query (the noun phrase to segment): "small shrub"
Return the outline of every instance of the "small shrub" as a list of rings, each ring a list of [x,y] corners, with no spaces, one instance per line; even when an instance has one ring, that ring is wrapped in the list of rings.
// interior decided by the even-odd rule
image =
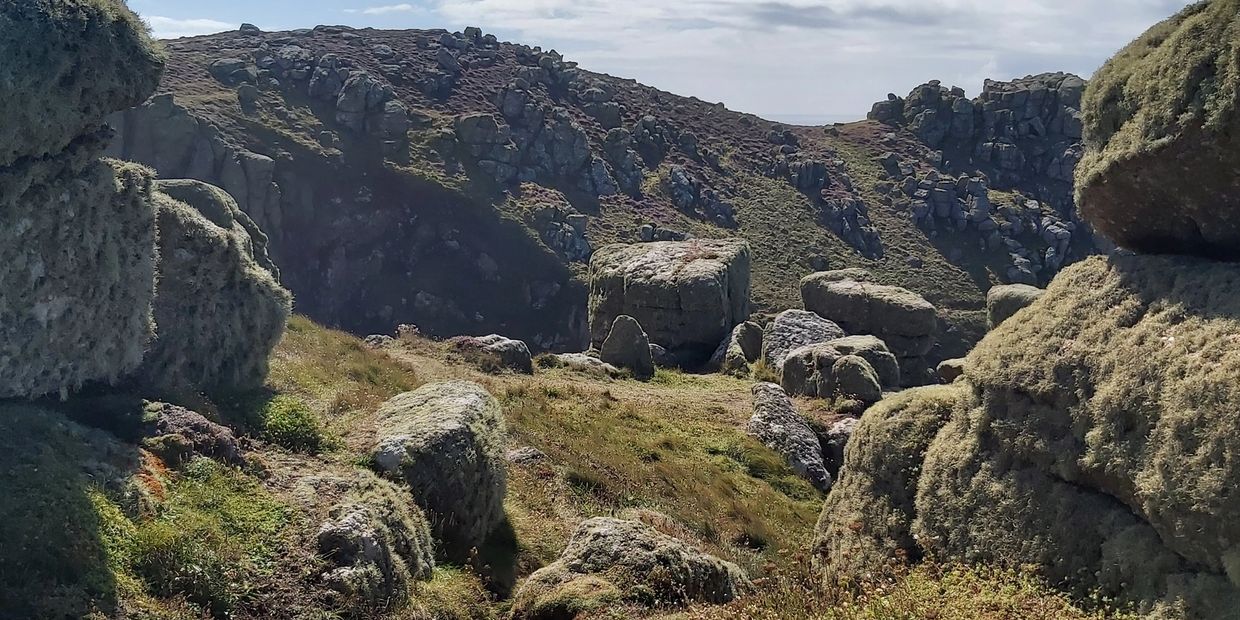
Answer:
[[[291,450],[312,453],[320,452],[327,443],[323,427],[315,414],[305,402],[295,397],[281,395],[273,398],[264,406],[262,413],[262,438],[266,440]]]

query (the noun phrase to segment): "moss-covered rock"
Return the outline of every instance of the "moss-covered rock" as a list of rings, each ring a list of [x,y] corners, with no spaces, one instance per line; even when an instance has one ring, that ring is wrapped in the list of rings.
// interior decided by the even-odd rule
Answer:
[[[267,376],[267,358],[282,334],[291,310],[291,296],[256,257],[265,257],[264,238],[254,239],[245,223],[250,221],[223,190],[192,181],[159,182],[155,200],[158,212],[159,242],[158,289],[153,308],[157,331],[139,374],[146,384],[171,389],[191,388],[211,392],[253,389],[262,385]],[[163,193],[164,188],[195,202],[195,207]]]
[[[488,535],[504,519],[503,502],[506,490],[505,427],[499,403],[479,385],[463,381],[429,384],[390,399],[378,411],[381,433],[372,457],[381,472],[407,483],[412,491],[413,499],[429,513],[435,533],[443,543],[444,555],[458,561],[468,557],[470,549],[482,544]]]
[[[895,562],[920,558],[921,550],[910,533],[915,511],[914,501],[925,453],[939,431],[948,421],[964,393],[962,388],[951,386],[934,386],[909,390],[890,396],[868,410],[849,436],[840,477],[825,504],[818,523],[815,544],[815,563],[823,569],[853,574],[873,573]]]
[[[1078,204],[1083,215],[1093,226],[1120,245],[1137,251],[1181,253],[1233,259],[1240,256],[1240,177],[1234,173],[1240,165],[1240,150],[1235,141],[1238,123],[1236,106],[1240,91],[1240,0],[1210,0],[1193,4],[1143,34],[1108,61],[1091,79],[1083,100],[1085,155],[1076,171]]]
[[[1132,256],[1088,259],[1063,271],[1020,321],[1005,321],[968,356],[964,377],[950,386],[908,393],[885,401],[868,413],[849,444],[844,471],[825,507],[819,529],[822,554],[845,567],[857,557],[926,553],[939,560],[1040,566],[1049,579],[1136,602],[1144,609],[1175,603],[1191,618],[1225,617],[1240,605],[1240,499],[1231,491],[1240,476],[1240,413],[1240,272],[1234,265],[1183,257]],[[898,408],[925,423],[922,431],[883,435],[878,424]],[[883,469],[900,463],[900,474]]]
[[[599,610],[621,603],[643,606],[672,606],[695,602],[708,603],[726,603],[736,598],[750,583],[740,567],[704,553],[643,523],[609,518],[594,518],[582,522],[558,560],[530,576],[515,595],[513,606],[513,620],[556,620],[576,617],[579,613]]]
[[[1029,306],[1045,292],[1041,289],[1026,284],[996,285],[989,290],[986,297],[987,320],[991,329],[998,326],[1021,310]]]
[[[151,302],[154,285],[154,216],[150,200],[150,170],[135,165],[100,161],[100,139],[86,135],[63,152],[50,157],[0,169],[0,321],[0,398],[29,397],[73,390],[90,381],[113,381],[137,369],[151,331]]]
[[[0,128],[0,166],[7,167],[22,158],[37,158],[58,153],[79,137],[98,128],[107,114],[142,103],[156,88],[163,70],[163,58],[156,44],[148,36],[145,27],[121,0],[30,0],[0,3],[0,56],[6,59],[0,69],[0,117],[6,120]]]

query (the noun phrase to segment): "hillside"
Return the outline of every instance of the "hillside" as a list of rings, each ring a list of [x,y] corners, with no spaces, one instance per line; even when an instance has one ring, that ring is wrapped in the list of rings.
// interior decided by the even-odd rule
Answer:
[[[247,26],[240,31],[167,42],[168,67],[155,100],[112,119],[119,132],[109,153],[153,166],[163,177],[200,179],[226,188],[270,238],[271,253],[301,313],[358,334],[387,332],[409,322],[436,336],[500,332],[544,350],[580,350],[585,344],[585,266],[593,249],[608,243],[685,237],[744,237],[753,247],[753,304],[759,314],[800,306],[797,285],[801,276],[828,268],[865,267],[880,281],[918,291],[937,306],[951,329],[936,358],[961,356],[984,329],[983,298],[992,284],[1013,281],[1044,284],[1059,267],[1094,251],[1087,230],[1074,235],[1070,161],[1052,173],[1040,158],[1048,149],[1027,140],[1032,117],[1045,134],[1054,119],[1072,115],[1070,90],[1029,81],[988,83],[982,101],[967,106],[968,132],[951,131],[951,111],[963,94],[932,84],[876,107],[875,119],[828,127],[787,127],[579,67],[552,51],[498,41],[479,32],[353,30],[342,26],[269,34]],[[949,127],[936,136],[934,114]],[[1010,150],[1031,155],[1013,164]]]

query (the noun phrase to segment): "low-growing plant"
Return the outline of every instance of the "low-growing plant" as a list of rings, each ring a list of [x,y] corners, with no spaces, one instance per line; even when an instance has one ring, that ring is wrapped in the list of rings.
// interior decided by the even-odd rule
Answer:
[[[261,435],[264,439],[293,451],[316,453],[325,448],[327,444],[326,434],[317,416],[305,402],[295,397],[280,394],[271,399],[263,408],[261,418]]]

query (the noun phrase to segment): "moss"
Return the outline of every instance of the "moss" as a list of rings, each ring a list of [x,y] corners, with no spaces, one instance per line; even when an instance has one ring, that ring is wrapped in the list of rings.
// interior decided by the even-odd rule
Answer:
[[[324,430],[317,416],[304,401],[292,396],[278,395],[271,399],[263,406],[259,415],[261,429],[259,433],[262,438],[290,450],[315,453],[323,449],[328,443]]]
[[[71,141],[99,126],[108,113],[137,105],[154,92],[163,69],[163,54],[148,35],[144,24],[119,0],[31,0],[0,3],[0,51],[7,60],[0,69],[0,84],[5,84],[0,102],[0,117],[7,119],[0,131],[0,166],[8,166],[21,157],[40,157],[62,151]]]

